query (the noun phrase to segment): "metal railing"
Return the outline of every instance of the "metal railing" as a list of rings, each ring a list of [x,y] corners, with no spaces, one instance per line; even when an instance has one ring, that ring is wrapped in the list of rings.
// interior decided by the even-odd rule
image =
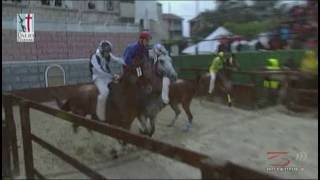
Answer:
[[[289,77],[301,77],[310,78],[314,76],[313,74],[305,72],[303,72],[295,70],[252,70],[248,71],[240,70],[235,70],[231,68],[229,68],[231,73],[241,74],[249,76],[250,82],[246,84],[241,84],[246,86],[252,88],[255,93],[251,94],[251,95],[253,99],[253,105],[254,109],[256,108],[256,104],[259,97],[257,91],[259,90],[258,81],[258,77],[263,78],[269,78],[274,76],[275,79],[284,79],[282,80],[286,82],[284,83],[289,83]],[[312,97],[311,99],[317,98],[318,96],[318,89],[307,89],[295,87],[291,87],[290,85],[285,89],[288,99],[291,94],[296,94],[296,96],[307,98],[308,97]],[[188,71],[195,72],[195,74],[199,75],[205,72],[208,72],[208,68],[181,68],[178,70],[183,71]],[[311,109],[308,106],[300,104],[296,102],[295,106],[302,110],[307,110]]]

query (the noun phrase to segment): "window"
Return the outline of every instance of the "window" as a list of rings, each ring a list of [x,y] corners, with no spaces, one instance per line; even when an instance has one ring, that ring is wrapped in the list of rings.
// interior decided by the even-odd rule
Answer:
[[[44,5],[50,5],[50,0],[41,0],[41,4]]]
[[[95,3],[90,1],[88,4],[88,9],[95,9]]]
[[[62,66],[55,64],[53,65],[48,66],[45,72],[45,75],[46,87],[59,86],[65,85],[65,72]]]
[[[139,24],[140,30],[144,29],[144,20],[142,19],[140,19]]]
[[[122,17],[121,19],[120,17],[120,21],[123,23],[134,23],[134,18],[124,17]]]
[[[62,0],[55,0],[55,6],[61,7],[62,5]]]
[[[112,0],[108,0],[107,3],[107,10],[112,11],[113,9],[113,4]]]

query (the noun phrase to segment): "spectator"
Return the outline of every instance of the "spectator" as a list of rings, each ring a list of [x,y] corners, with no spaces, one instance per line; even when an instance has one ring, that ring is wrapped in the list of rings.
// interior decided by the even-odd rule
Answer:
[[[280,28],[279,32],[280,30],[280,34],[281,46],[282,48],[286,47],[288,44],[287,42],[290,37],[290,33],[289,26],[286,24],[285,24]]]
[[[269,103],[274,104],[276,103],[278,98],[280,86],[280,81],[275,78],[272,77],[272,75],[267,75],[264,79],[263,84],[264,88],[263,92],[265,97],[265,101]],[[270,71],[279,70],[280,68],[278,59],[273,58],[269,58],[267,62],[267,67],[266,65],[265,69]]]

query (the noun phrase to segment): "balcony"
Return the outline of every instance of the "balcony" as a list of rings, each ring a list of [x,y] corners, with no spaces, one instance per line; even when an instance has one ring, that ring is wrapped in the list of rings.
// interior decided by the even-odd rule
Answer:
[[[180,24],[176,24],[169,26],[169,31],[182,31],[182,25]]]

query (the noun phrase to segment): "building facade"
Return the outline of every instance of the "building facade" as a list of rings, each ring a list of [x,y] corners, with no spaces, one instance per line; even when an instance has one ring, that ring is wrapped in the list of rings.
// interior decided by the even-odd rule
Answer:
[[[89,57],[91,53],[94,53],[97,46],[100,41],[105,39],[110,41],[113,45],[113,53],[118,56],[122,56],[125,47],[130,43],[136,41],[139,30],[139,25],[132,23],[131,15],[135,12],[130,5],[131,1],[82,1],[60,0],[22,1],[17,0],[15,1],[2,1],[2,91],[7,91],[20,89],[44,87],[54,83],[49,82],[51,76],[57,78],[52,80],[56,82],[59,75],[61,82],[55,85],[64,85],[90,82],[91,78],[89,68]],[[34,42],[17,42],[17,13],[30,13],[34,15],[34,31],[35,35]],[[115,64],[114,68],[119,68]],[[129,5],[129,8],[124,8]]]
[[[166,39],[169,37],[168,32],[165,27],[165,24],[162,18],[161,19],[162,13],[162,4],[155,1],[144,1],[139,0],[141,1],[135,1],[135,13],[134,20],[135,18],[135,23],[138,23],[140,27],[140,30],[147,30],[151,32],[152,37],[151,44],[162,42],[160,41]]]
[[[183,25],[182,27],[183,18],[180,17],[174,14],[162,14],[162,19],[167,30],[166,30],[169,34],[168,39],[174,40],[178,40],[183,38]]]

